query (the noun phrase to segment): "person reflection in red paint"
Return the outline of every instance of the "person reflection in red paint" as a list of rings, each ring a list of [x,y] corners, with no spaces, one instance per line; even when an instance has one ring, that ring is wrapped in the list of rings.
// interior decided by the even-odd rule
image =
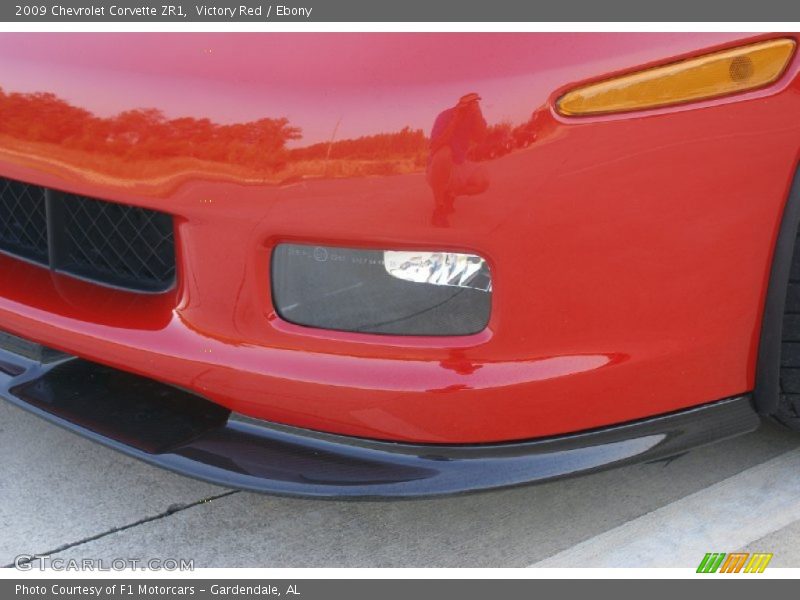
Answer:
[[[470,93],[461,97],[456,105],[441,112],[437,117],[432,128],[427,173],[427,180],[433,192],[435,203],[432,224],[438,227],[445,227],[449,225],[448,216],[454,212],[454,201],[457,196],[482,194],[490,187],[486,168],[467,159],[470,148],[480,142],[486,136],[487,126],[480,107],[481,97],[476,93]]]

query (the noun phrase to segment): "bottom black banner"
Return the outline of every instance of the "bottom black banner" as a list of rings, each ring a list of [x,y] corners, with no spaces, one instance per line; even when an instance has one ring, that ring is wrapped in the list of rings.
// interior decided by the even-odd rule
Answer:
[[[699,586],[707,593],[712,579],[716,581],[714,593],[726,593],[726,599],[751,597],[756,591],[754,578],[699,576],[695,579],[564,580],[560,579],[500,579],[490,580],[452,579],[347,579],[217,580],[120,580],[106,579],[84,580],[69,579],[13,580],[0,580],[0,599],[18,598],[65,600],[92,598],[115,600],[149,600],[165,598],[191,598],[200,600],[238,598],[282,598],[302,600],[331,600],[361,598],[388,600],[431,598],[457,598],[461,600],[484,600],[488,598],[502,598],[506,600],[529,600],[541,594],[550,593],[588,598],[601,598],[603,594],[634,593],[647,594],[648,600],[665,599],[673,600],[680,595],[690,593]],[[761,593],[765,584],[777,593],[779,587],[789,591],[794,582],[790,579],[761,578]]]

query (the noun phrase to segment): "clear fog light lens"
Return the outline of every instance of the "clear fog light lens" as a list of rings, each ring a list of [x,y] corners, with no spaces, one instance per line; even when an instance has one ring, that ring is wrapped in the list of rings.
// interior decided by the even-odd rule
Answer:
[[[402,251],[384,251],[384,266],[387,272],[394,277],[410,282],[459,287],[491,292],[491,279],[487,265],[484,259],[475,255],[455,253],[414,252]]]
[[[306,326],[336,330],[404,335],[467,335],[479,332],[487,326],[491,307],[492,284],[490,271],[485,260],[477,255],[444,252],[363,250],[299,244],[280,244],[274,250],[272,260],[272,283],[273,301],[278,313],[284,320]]]

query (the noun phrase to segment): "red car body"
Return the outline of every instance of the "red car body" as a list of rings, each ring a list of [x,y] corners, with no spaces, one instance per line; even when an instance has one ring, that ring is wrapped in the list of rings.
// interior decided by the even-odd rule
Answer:
[[[32,34],[0,36],[0,175],[86,196],[168,212],[176,217],[177,285],[163,294],[131,294],[58,274],[8,256],[0,256],[0,329],[84,359],[179,387],[248,417],[328,433],[419,444],[487,444],[551,437],[645,419],[752,392],[773,252],[800,149],[800,63],[795,59],[777,82],[760,90],[680,106],[616,115],[573,118],[558,116],[553,103],[565,91],[585,82],[776,36],[732,33],[460,34]],[[313,329],[284,321],[274,309],[269,278],[271,250],[281,241],[364,248],[449,250],[483,255],[492,269],[493,293],[490,323],[483,332],[465,336],[392,336]],[[432,225],[433,201],[420,151],[436,115],[468,92],[479,92],[488,126],[507,126],[510,140],[535,118],[536,139],[482,161],[491,183],[484,193],[459,199],[446,226]],[[244,154],[235,148],[188,152],[205,143],[196,124],[239,125],[245,138],[261,118],[282,131],[269,158]],[[117,128],[116,137],[69,125],[90,118]],[[355,149],[338,156],[345,140]]]

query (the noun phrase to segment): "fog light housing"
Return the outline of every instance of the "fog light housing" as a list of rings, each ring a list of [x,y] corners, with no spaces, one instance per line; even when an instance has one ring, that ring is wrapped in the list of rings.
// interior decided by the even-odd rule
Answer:
[[[492,289],[491,275],[487,262],[478,255],[446,252],[351,249],[340,247],[285,243],[277,245],[273,250],[271,271],[273,304],[279,316],[288,322],[316,328],[382,334],[432,336],[476,334],[486,328],[490,317]]]

